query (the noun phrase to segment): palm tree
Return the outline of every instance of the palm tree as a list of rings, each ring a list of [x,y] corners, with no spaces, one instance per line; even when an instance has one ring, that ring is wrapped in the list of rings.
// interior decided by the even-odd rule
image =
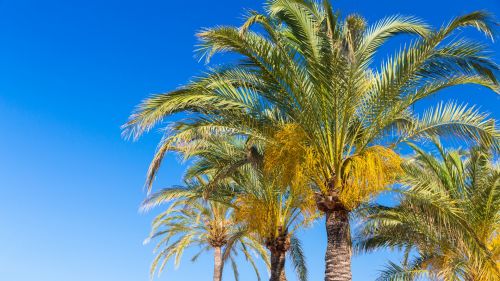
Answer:
[[[413,280],[424,275],[440,280],[500,280],[500,170],[497,163],[493,162],[491,153],[483,148],[474,148],[467,152],[456,150],[446,150],[436,141],[437,157],[425,152],[415,146],[416,157],[404,166],[405,174],[400,181],[409,189],[402,192],[403,198],[398,206],[391,208],[379,206],[371,209],[358,245],[361,250],[368,250],[389,246],[403,249],[406,254],[402,266],[391,262],[378,280]]]
[[[145,242],[149,242],[153,238],[160,239],[154,251],[158,251],[151,267],[151,277],[157,269],[159,275],[162,271],[167,262],[175,256],[175,265],[178,266],[185,249],[191,246],[200,246],[201,250],[191,259],[195,261],[204,252],[213,250],[214,260],[214,266],[213,281],[221,281],[223,268],[226,261],[230,260],[236,281],[238,278],[237,264],[234,257],[238,251],[243,253],[245,257],[253,267],[260,281],[260,276],[251,251],[258,252],[266,261],[267,255],[263,247],[249,235],[245,228],[235,221],[232,209],[225,204],[209,200],[203,200],[201,190],[203,182],[186,182],[187,187],[177,187],[167,188],[151,195],[143,202],[142,209],[147,210],[155,206],[169,202],[169,207],[154,218],[150,235]]]
[[[271,272],[270,281],[286,281],[285,267],[286,255],[290,256],[299,280],[303,281],[307,280],[307,270],[301,244],[295,234],[297,230],[307,225],[316,219],[313,194],[308,190],[300,189],[295,186],[280,187],[275,183],[266,178],[264,174],[258,171],[248,176],[244,182],[242,190],[237,194],[234,202],[236,219],[244,225],[262,241],[269,251],[271,258]]]
[[[393,150],[397,144],[410,140],[437,135],[453,135],[469,142],[480,140],[499,149],[498,135],[493,122],[472,107],[452,103],[442,104],[428,110],[420,117],[410,110],[415,103],[448,87],[464,84],[478,84],[499,92],[494,73],[498,68],[489,58],[481,44],[461,37],[455,30],[467,27],[473,27],[492,37],[492,18],[484,12],[475,12],[456,18],[439,29],[433,30],[419,20],[412,17],[395,16],[384,19],[368,28],[363,18],[355,14],[344,18],[335,12],[328,1],[275,0],[267,2],[264,15],[253,11],[241,28],[223,26],[204,30],[198,34],[201,41],[199,52],[208,59],[215,53],[232,52],[238,55],[238,61],[215,69],[185,86],[169,93],[156,95],[141,103],[124,128],[126,134],[137,137],[155,126],[162,120],[178,112],[197,113],[188,117],[187,126],[174,128],[161,144],[149,171],[148,182],[149,187],[165,153],[170,150],[172,142],[187,141],[215,134],[246,135],[251,142],[267,144],[264,156],[279,174],[299,170],[300,179],[289,173],[282,180],[292,182],[308,179],[309,185],[317,194],[317,207],[325,214],[327,241],[325,280],[351,280],[351,250],[349,216],[352,210],[394,182],[401,161]],[[418,36],[377,68],[372,59],[377,51],[389,38],[402,33]],[[254,24],[262,27],[252,31]]]

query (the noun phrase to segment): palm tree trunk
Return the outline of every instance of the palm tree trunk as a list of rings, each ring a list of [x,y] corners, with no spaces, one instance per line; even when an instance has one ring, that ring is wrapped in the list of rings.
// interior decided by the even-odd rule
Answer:
[[[326,220],[327,242],[327,248],[325,256],[325,262],[326,266],[325,273],[325,281],[352,281],[351,264],[351,246],[350,231],[348,215],[349,214],[347,210],[339,210],[335,209],[333,210],[329,210],[325,212]]]
[[[283,251],[271,251],[271,274],[270,281],[286,281],[285,268],[285,254],[287,254]]]
[[[222,249],[219,245],[219,247],[214,247],[214,266],[213,281],[221,281],[222,279],[223,264],[222,259]]]

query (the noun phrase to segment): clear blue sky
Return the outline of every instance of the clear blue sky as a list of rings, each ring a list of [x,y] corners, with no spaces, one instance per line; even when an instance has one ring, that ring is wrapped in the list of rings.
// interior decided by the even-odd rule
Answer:
[[[151,215],[139,215],[136,208],[144,196],[142,186],[146,169],[160,135],[153,132],[136,143],[124,141],[120,136],[120,126],[137,103],[149,94],[173,89],[200,72],[205,67],[193,58],[194,33],[201,28],[222,24],[240,24],[244,8],[260,8],[262,0],[188,1],[75,0],[71,1],[0,0],[0,281],[148,281],[148,269],[152,256],[150,246],[143,246],[142,241],[148,233]],[[453,16],[477,9],[486,9],[500,16],[499,0],[459,0],[379,1],[339,0],[333,4],[347,13],[357,12],[367,17],[370,22],[395,13],[419,16],[436,27]],[[302,232],[312,281],[322,280],[325,239],[322,222],[318,222],[315,227]],[[498,118],[500,101],[494,94],[475,87],[460,87],[428,101],[432,103],[451,98],[479,105]],[[178,271],[169,265],[161,280],[210,280],[212,269],[211,256],[206,256],[193,265],[187,255]],[[355,281],[373,280],[386,259],[386,254],[382,253],[354,258],[353,268]],[[157,187],[179,183],[183,169],[174,157],[168,157],[159,176]],[[241,281],[254,280],[247,264],[241,263]],[[500,47],[498,43],[492,47],[498,63]],[[228,267],[225,280],[233,280]],[[296,280],[290,272],[290,280]]]

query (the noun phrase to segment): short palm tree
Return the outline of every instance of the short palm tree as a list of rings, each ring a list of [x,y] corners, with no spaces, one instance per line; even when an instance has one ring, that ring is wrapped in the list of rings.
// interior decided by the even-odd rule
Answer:
[[[297,274],[298,280],[307,281],[307,270],[303,253],[300,242],[296,236],[297,230],[307,225],[316,219],[315,213],[314,196],[310,191],[300,189],[290,186],[283,188],[268,179],[262,174],[252,174],[245,180],[241,191],[237,194],[234,202],[236,219],[248,228],[250,232],[254,233],[270,252],[271,260],[271,272],[270,281],[286,281],[285,266],[286,256],[290,256]]]
[[[461,37],[453,31],[466,27],[473,27],[492,37],[494,23],[487,13],[475,12],[454,19],[442,28],[434,30],[413,17],[390,17],[368,27],[364,19],[357,15],[342,17],[332,8],[328,0],[319,2],[304,0],[267,0],[264,14],[252,12],[242,27],[216,27],[199,33],[201,54],[208,59],[215,53],[230,52],[237,54],[238,61],[209,71],[206,75],[173,92],[153,96],[142,103],[124,127],[125,133],[138,137],[172,114],[182,112],[197,113],[189,116],[187,129],[171,131],[169,137],[162,143],[149,172],[148,185],[152,181],[163,156],[170,148],[170,141],[190,141],[199,137],[216,134],[246,135],[250,141],[266,143],[265,159],[281,172],[300,170],[299,176],[309,180],[309,185],[317,194],[317,207],[325,214],[328,243],[325,258],[325,280],[351,280],[351,249],[349,219],[350,212],[393,182],[398,171],[400,160],[393,148],[403,141],[436,135],[453,135],[468,141],[482,141],[499,149],[498,134],[493,123],[472,107],[450,103],[429,109],[421,117],[411,112],[412,105],[448,87],[464,84],[482,85],[498,92],[498,86],[494,76],[497,66],[485,53],[483,45]],[[378,67],[374,66],[373,58],[377,51],[389,38],[402,33],[413,34],[418,37]],[[291,182],[302,181],[290,174],[282,179]],[[254,24],[262,27],[253,31]]]
[[[258,252],[266,261],[267,255],[261,244],[249,235],[247,230],[235,221],[232,209],[225,204],[209,200],[203,200],[200,182],[189,182],[186,187],[175,187],[164,189],[149,196],[142,204],[142,208],[146,210],[161,204],[170,203],[167,209],[154,218],[151,233],[146,242],[154,238],[160,239],[154,251],[158,251],[151,267],[151,277],[157,270],[159,275],[169,260],[175,257],[175,265],[178,266],[185,249],[191,246],[198,246],[202,249],[192,258],[193,262],[204,252],[213,250],[214,260],[214,266],[213,281],[222,281],[222,274],[225,262],[230,260],[236,281],[238,278],[238,270],[235,255],[241,251],[253,267],[260,281],[260,276],[252,252]]]
[[[486,149],[474,148],[466,153],[458,150],[446,150],[436,142],[438,157],[436,157],[414,146],[417,156],[404,166],[405,174],[400,181],[408,190],[403,191],[402,202],[394,208],[380,207],[371,209],[358,246],[364,250],[371,250],[380,247],[393,247],[402,248],[406,254],[403,265],[390,264],[378,280],[412,280],[425,276],[440,280],[500,280],[500,170],[497,163],[492,162],[492,156]]]

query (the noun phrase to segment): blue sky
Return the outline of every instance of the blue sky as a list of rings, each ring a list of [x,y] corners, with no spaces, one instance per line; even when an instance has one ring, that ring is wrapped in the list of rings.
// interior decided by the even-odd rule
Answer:
[[[148,269],[152,256],[150,247],[141,244],[148,232],[151,215],[138,215],[138,206],[144,195],[142,188],[145,172],[160,135],[153,132],[135,143],[123,140],[120,135],[120,126],[137,103],[150,94],[174,89],[203,70],[204,65],[194,59],[195,32],[201,28],[222,24],[240,24],[244,8],[258,9],[262,2],[253,0],[231,1],[182,1],[76,0],[70,1],[0,0],[0,280],[13,281],[134,281],[149,280]],[[500,17],[500,3],[496,0],[459,0],[379,1],[337,0],[333,4],[347,14],[354,12],[362,14],[371,22],[396,13],[421,17],[434,26],[439,26],[454,16],[478,9],[487,9]],[[451,89],[423,103],[421,107],[449,98],[479,105],[498,119],[500,105],[498,97],[493,93],[471,86]],[[322,222],[318,222],[314,227],[301,233],[308,260],[311,280],[322,280],[325,239]],[[188,254],[176,271],[170,263],[160,280],[210,280],[212,269],[211,256],[207,255],[196,264],[191,264]],[[353,261],[354,281],[373,280],[389,255],[381,253],[357,257]],[[183,169],[174,156],[164,162],[156,187],[179,183]],[[248,265],[241,262],[241,281],[254,280]],[[492,46],[496,62],[500,61],[498,43]],[[233,280],[228,268],[225,273],[226,280]],[[296,280],[290,272],[290,280]]]

